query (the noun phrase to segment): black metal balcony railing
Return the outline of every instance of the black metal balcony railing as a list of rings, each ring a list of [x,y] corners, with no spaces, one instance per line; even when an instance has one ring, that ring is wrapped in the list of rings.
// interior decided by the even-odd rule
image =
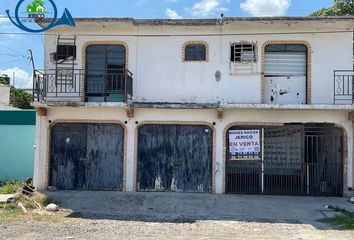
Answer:
[[[334,73],[334,104],[353,104],[354,98],[354,87],[353,89],[354,83],[354,71],[352,70],[335,70]]]
[[[133,84],[132,73],[126,69],[109,69],[108,71],[96,70],[91,70],[87,71],[79,69],[73,70],[54,70],[34,71],[33,92],[33,100],[37,102],[43,101],[48,102],[52,101],[73,102],[127,102],[133,96]]]

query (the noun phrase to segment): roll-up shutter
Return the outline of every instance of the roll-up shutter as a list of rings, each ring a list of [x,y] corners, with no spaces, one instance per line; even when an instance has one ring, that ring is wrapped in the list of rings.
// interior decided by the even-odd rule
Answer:
[[[265,58],[265,76],[306,76],[306,72],[307,68],[306,66],[307,58],[307,50],[305,46],[301,45],[270,45],[266,47]]]

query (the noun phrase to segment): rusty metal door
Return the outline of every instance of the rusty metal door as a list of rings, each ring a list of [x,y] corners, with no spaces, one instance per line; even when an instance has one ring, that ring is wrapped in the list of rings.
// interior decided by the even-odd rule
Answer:
[[[138,191],[165,191],[188,192],[212,192],[212,142],[213,132],[210,127],[201,125],[158,125],[150,124],[139,127],[138,136],[138,154],[137,177],[137,187]]]
[[[51,131],[51,151],[50,174],[50,185],[55,187],[60,190],[122,190],[122,178],[124,145],[124,131],[121,125],[113,124],[56,124]]]

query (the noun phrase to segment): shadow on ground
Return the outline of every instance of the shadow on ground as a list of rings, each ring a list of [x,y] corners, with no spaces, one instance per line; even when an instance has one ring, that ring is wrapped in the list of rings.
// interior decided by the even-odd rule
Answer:
[[[75,211],[68,217],[78,218],[152,222],[193,223],[199,220],[228,221],[264,222],[271,223],[311,224],[318,229],[327,229],[330,227],[317,221],[325,217],[324,213],[326,205],[336,206],[354,212],[354,205],[348,202],[346,198],[308,197],[276,196],[221,195],[186,193],[152,193],[148,192],[142,193],[108,192],[80,191],[58,191],[44,193],[60,202],[61,207]]]

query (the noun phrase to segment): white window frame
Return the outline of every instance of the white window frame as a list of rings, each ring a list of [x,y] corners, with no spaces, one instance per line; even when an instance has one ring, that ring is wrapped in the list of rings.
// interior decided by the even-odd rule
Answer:
[[[241,41],[240,42],[236,42],[230,43],[230,75],[253,75],[257,73],[258,61],[258,51],[257,42]],[[246,52],[251,52],[251,57],[249,53],[245,56],[249,55],[244,59],[241,59],[246,55],[242,56]],[[231,54],[235,55],[233,59],[232,59]],[[240,50],[238,51],[236,53],[236,50]],[[232,53],[232,49],[234,52]]]

